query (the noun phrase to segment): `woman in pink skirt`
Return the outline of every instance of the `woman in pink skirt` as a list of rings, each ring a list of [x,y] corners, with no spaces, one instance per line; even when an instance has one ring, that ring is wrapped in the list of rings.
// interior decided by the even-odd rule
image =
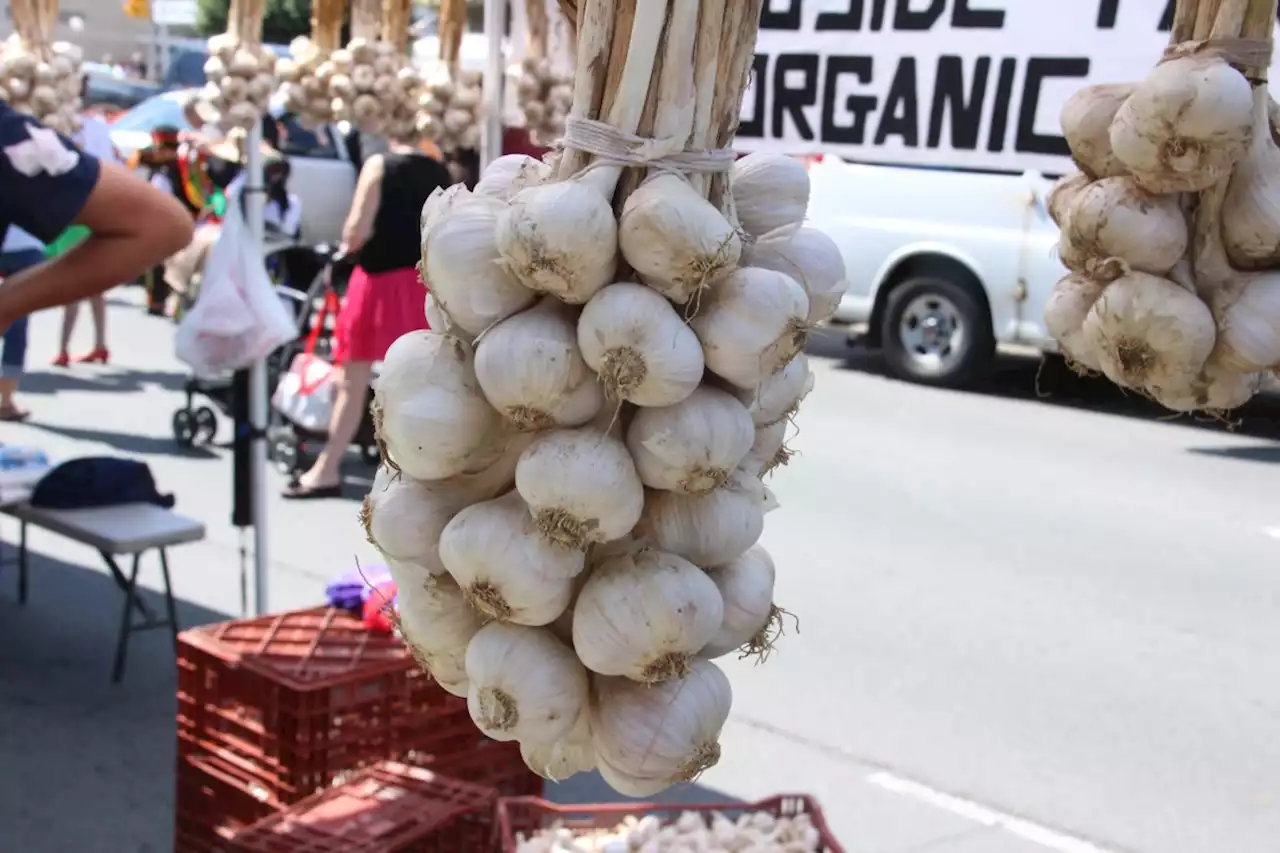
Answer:
[[[390,345],[405,333],[427,328],[424,305],[426,294],[416,267],[419,260],[419,219],[424,202],[436,188],[453,183],[447,168],[405,140],[391,140],[388,153],[371,156],[361,168],[349,217],[344,225],[342,250],[358,259],[336,327],[334,361],[339,370],[334,407],[326,445],[313,466],[288,487],[283,496],[292,499],[334,498],[341,494],[340,464],[360,425],[374,363],[383,359]]]

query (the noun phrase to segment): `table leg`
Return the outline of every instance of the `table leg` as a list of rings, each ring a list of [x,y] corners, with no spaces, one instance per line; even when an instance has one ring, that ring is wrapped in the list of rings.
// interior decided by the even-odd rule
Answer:
[[[155,616],[148,605],[136,592],[135,583],[131,583],[120,568],[112,555],[105,552],[99,552],[119,588],[125,593],[127,598],[143,617],[146,621],[155,621]],[[140,555],[133,555],[133,565],[135,581]]]
[[[178,646],[178,623],[176,617],[176,610],[172,592],[169,568],[167,560],[167,552],[166,548],[159,548],[159,554],[164,586],[164,593],[168,624],[171,632],[175,651],[177,654]]]
[[[119,683],[122,678],[125,665],[128,642],[132,629],[132,610],[136,600],[136,582],[139,569],[140,557],[135,554],[132,560],[131,572],[124,586],[125,600],[122,610],[121,625],[118,637],[112,676],[113,683]],[[118,567],[114,567],[114,561],[108,560],[114,571],[119,572]]]

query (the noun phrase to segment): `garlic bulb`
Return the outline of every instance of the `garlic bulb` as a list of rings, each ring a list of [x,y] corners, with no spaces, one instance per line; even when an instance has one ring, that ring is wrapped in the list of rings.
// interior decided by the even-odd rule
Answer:
[[[1241,269],[1262,269],[1280,265],[1280,149],[1272,138],[1268,112],[1270,97],[1266,86],[1258,86],[1254,93],[1255,125],[1251,146],[1232,174],[1222,211],[1222,238],[1232,265]]]
[[[466,595],[471,605],[485,617],[530,626],[546,625],[556,619],[568,606],[572,593],[572,579],[583,569],[585,556],[581,551],[563,547],[536,535],[532,517],[518,494],[513,491],[496,499],[475,504],[459,512],[444,529],[439,540],[439,557],[444,566]]]
[[[823,232],[809,227],[801,227],[784,242],[773,240],[760,241],[744,253],[743,265],[773,270],[787,274],[799,282],[804,289],[809,300],[808,325],[815,326],[830,319],[836,312],[849,285],[843,256],[835,242]]]
[[[474,190],[475,195],[492,197],[506,201],[525,188],[542,184],[552,176],[552,168],[547,164],[525,154],[511,154],[498,157],[485,168]]]
[[[803,349],[807,339],[808,300],[802,287],[791,276],[775,271],[746,267],[737,269],[705,296],[690,324],[701,342],[707,368],[737,386],[754,391],[767,378],[779,372]]]
[[[644,490],[631,457],[620,440],[595,427],[562,429],[538,436],[523,453],[516,469],[516,487],[532,511],[534,523],[542,536],[551,542],[568,548],[583,550],[592,543],[612,541],[626,535],[635,525],[644,509]]]
[[[1060,122],[1073,158],[1082,171],[1094,179],[1123,176],[1127,173],[1124,164],[1113,154],[1110,137],[1111,125],[1121,106],[1138,87],[1134,84],[1098,84],[1078,90],[1064,103]]]
[[[453,69],[443,62],[427,69],[423,77],[423,85],[419,92],[417,108],[417,130],[425,137],[434,141],[447,155],[462,150],[479,149],[483,112],[482,75],[469,69]]]
[[[790,419],[798,409],[801,402],[813,389],[815,380],[806,355],[801,352],[779,372],[763,380],[756,391],[752,392],[744,389],[737,389],[738,398],[747,405],[754,424],[759,427],[765,427]]]
[[[768,236],[783,236],[800,227],[805,217],[810,194],[810,184],[808,174],[802,161],[791,156],[763,153],[753,153],[737,160],[731,170],[730,181],[737,217],[743,228],[750,235],[758,239]]]
[[[1280,369],[1280,271],[1243,275],[1234,284],[1239,296],[1221,314],[1218,333],[1222,365],[1238,373],[1253,373]]]
[[[667,407],[642,408],[637,411],[627,431],[626,442],[644,486],[694,495],[707,493],[721,486],[750,450],[755,438],[754,425],[746,407],[731,395],[714,387],[700,386],[680,403]]]
[[[1154,275],[1165,275],[1186,254],[1189,238],[1188,224],[1177,195],[1156,196],[1145,191],[1129,177],[1114,177],[1096,181],[1078,192],[1072,202],[1067,224],[1062,233],[1062,262],[1074,271],[1106,279],[1098,274],[1114,257],[1122,260],[1132,269]]]
[[[704,373],[704,361],[701,343],[669,302],[650,288],[635,283],[616,283],[602,289],[585,306],[578,321],[578,344],[586,364],[597,373],[608,397],[614,400],[625,400],[639,406],[670,406],[687,397],[700,382]]]
[[[1079,192],[1091,184],[1091,179],[1085,174],[1077,172],[1062,178],[1055,182],[1048,192],[1046,198],[1046,207],[1051,218],[1059,228],[1066,228],[1070,210]]]
[[[427,239],[430,230],[441,218],[452,210],[455,205],[462,204],[474,197],[473,193],[462,182],[445,187],[437,187],[429,196],[423,207],[421,214],[421,244],[424,257],[427,249]]]
[[[382,465],[376,473],[372,487],[362,506],[361,517],[368,539],[389,563],[393,577],[399,588],[420,585],[432,576],[442,574],[446,571],[437,554],[440,534],[453,516],[467,505],[472,497],[466,490],[432,485],[394,472]]]
[[[497,219],[496,244],[510,272],[530,290],[551,295],[569,304],[583,304],[614,278],[618,241],[618,226],[609,200],[589,182],[570,180],[525,188],[513,196],[508,207]]]
[[[565,737],[549,742],[537,742],[526,739],[521,740],[521,755],[527,767],[540,777],[553,781],[562,781],[577,774],[594,770],[596,766],[595,750],[591,737],[589,721],[589,712],[585,707],[573,729]]]
[[[335,120],[333,109],[333,98],[329,89],[330,80],[338,73],[338,69],[329,58],[328,51],[324,50],[307,36],[299,36],[292,41],[289,48],[289,58],[279,60],[276,65],[276,74],[280,82],[280,92],[284,98],[286,110],[295,114],[303,127],[314,128]]]
[[[335,119],[352,123],[365,133],[405,139],[413,134],[417,121],[416,106],[424,83],[407,58],[390,43],[356,36],[344,49],[335,51],[317,67],[317,77],[327,82],[327,93],[330,97],[330,108]]]
[[[587,672],[571,650],[545,629],[493,622],[478,630],[466,651],[466,673],[469,681],[468,708],[474,722],[489,738],[499,741],[555,742],[569,735],[586,709],[589,693]]]
[[[437,301],[460,327],[471,334],[478,335],[493,324],[533,304],[537,297],[505,269],[495,239],[496,221],[507,206],[499,200],[473,196],[464,203],[455,203],[432,224],[424,241],[423,268],[427,285],[435,293]]]
[[[1063,356],[1091,370],[1100,370],[1099,364],[1085,340],[1083,330],[1086,317],[1104,291],[1105,284],[1078,274],[1071,274],[1060,280],[1055,286],[1046,303],[1044,316],[1047,330],[1058,343]]]
[[[474,347],[475,337],[459,328],[442,308],[432,293],[428,291],[424,300],[424,315],[427,322],[428,330],[454,337]]]
[[[682,177],[668,173],[659,173],[650,177],[627,198],[618,221],[617,245],[626,261],[646,284],[674,302],[686,303],[735,268],[741,255],[742,243],[735,229],[718,209],[703,197]]]
[[[690,673],[683,678],[651,686],[625,678],[594,678],[590,726],[600,772],[608,784],[621,794],[637,797],[651,796],[675,783],[693,780],[720,760],[719,738],[732,704],[732,689],[726,676],[711,662],[700,660],[693,662]]]
[[[374,395],[373,412],[378,436],[393,467],[419,480],[438,480],[464,473],[489,451],[501,428],[501,419],[485,400],[475,376],[470,346],[455,338],[421,330],[404,335],[391,345],[384,359]]]
[[[563,134],[565,121],[571,105],[573,93],[572,78],[556,71],[548,57],[526,57],[516,68],[517,82],[516,86],[517,104],[524,118],[524,124],[534,145],[549,146]]]
[[[1155,393],[1158,388],[1182,388],[1201,370],[1215,343],[1215,323],[1207,306],[1196,296],[1171,281],[1144,273],[1133,272],[1111,283],[1090,310],[1083,327],[1084,345],[1094,356],[1104,374],[1118,384]]]
[[[234,130],[246,132],[253,127],[269,109],[271,98],[277,88],[274,72],[277,61],[276,54],[266,46],[243,43],[229,32],[208,39],[207,43],[209,58],[204,68],[208,86],[201,92],[206,110],[224,134]]]
[[[753,472],[739,468],[719,489],[704,495],[690,496],[668,491],[651,491],[647,495],[641,529],[659,549],[683,557],[703,569],[725,565],[747,551],[759,538],[763,530],[764,504],[764,486]]]
[[[593,419],[603,406],[604,395],[600,385],[583,360],[577,346],[576,319],[566,307],[552,299],[545,299],[533,307],[499,322],[480,338],[476,348],[475,365],[477,379],[489,403],[520,431],[534,431],[564,426],[579,426]]]
[[[1160,63],[1120,107],[1110,128],[1112,151],[1142,187],[1153,193],[1198,192],[1227,177],[1233,167],[1246,153],[1253,130],[1253,100],[1250,82],[1224,60],[1208,56],[1187,56]]]
[[[747,655],[766,655],[772,645],[771,626],[778,620],[780,611],[772,604],[776,572],[772,558],[762,546],[755,545],[743,555],[724,566],[709,571],[709,576],[720,592],[724,605],[724,616],[719,630],[700,652],[700,657],[717,658],[742,647]]]
[[[757,428],[753,445],[739,467],[745,471],[762,478],[777,468],[788,463],[792,454],[786,447],[788,420],[781,420],[768,426]]]
[[[66,136],[73,136],[81,127],[81,96],[83,77],[83,52],[79,47],[63,41],[30,45],[15,33],[0,45],[0,87],[3,91],[3,100],[16,111],[32,115],[47,127]]]
[[[687,675],[691,658],[711,640],[723,622],[723,606],[716,585],[697,567],[680,556],[646,548],[633,555],[621,555],[604,560],[594,567],[574,606],[573,646],[585,666],[597,674],[626,677],[650,685]]]
[[[1153,398],[1161,405],[1178,412],[1217,411],[1228,411],[1242,405],[1260,391],[1263,385],[1264,374],[1236,372],[1217,363],[1212,358],[1203,371],[1183,386],[1155,389],[1152,393]]]
[[[461,590],[448,576],[440,576],[428,585],[397,589],[397,628],[417,661],[444,689],[455,696],[466,697],[470,690],[465,667],[467,646],[483,624],[479,615],[468,606]]]

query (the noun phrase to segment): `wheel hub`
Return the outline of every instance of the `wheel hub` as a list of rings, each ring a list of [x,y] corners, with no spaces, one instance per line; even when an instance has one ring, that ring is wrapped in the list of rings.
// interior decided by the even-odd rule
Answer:
[[[967,339],[967,332],[962,314],[957,306],[944,296],[935,293],[918,295],[906,307],[902,314],[899,326],[899,335],[904,351],[920,372],[934,374],[949,371],[963,355]]]

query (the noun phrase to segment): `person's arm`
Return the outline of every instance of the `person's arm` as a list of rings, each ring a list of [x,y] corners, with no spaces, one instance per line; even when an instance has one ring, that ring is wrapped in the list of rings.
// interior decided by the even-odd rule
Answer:
[[[280,227],[284,233],[295,239],[301,235],[302,209],[299,197],[290,192],[287,196],[288,202],[288,207],[282,214]]]
[[[52,242],[71,224],[85,225],[92,233],[84,242],[60,257],[7,278],[0,285],[0,330],[33,311],[69,303],[100,293],[158,263],[190,242],[193,227],[190,216],[176,199],[153,188],[120,167],[101,163],[52,131],[0,103],[0,223],[17,225],[43,242]]]
[[[384,168],[384,158],[378,154],[368,159],[359,174],[350,211],[342,231],[342,245],[347,253],[358,251],[368,240],[371,235],[380,201],[380,191]]]

